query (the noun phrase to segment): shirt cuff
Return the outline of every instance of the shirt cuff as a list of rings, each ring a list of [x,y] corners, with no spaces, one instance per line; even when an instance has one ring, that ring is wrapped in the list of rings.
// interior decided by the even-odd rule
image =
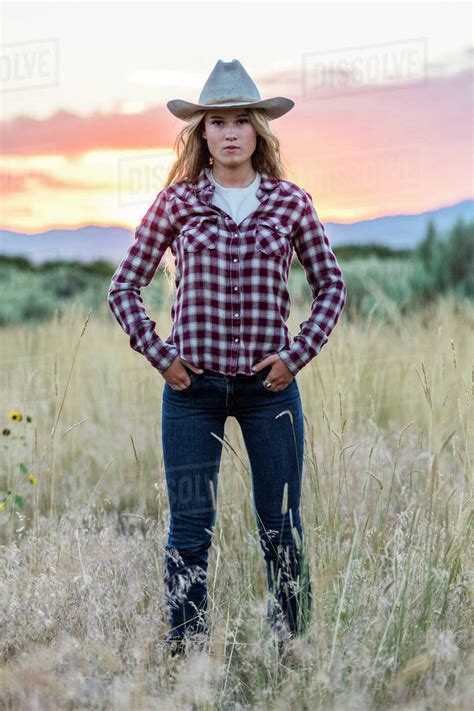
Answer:
[[[145,358],[161,373],[170,366],[178,355],[178,351],[175,345],[166,343],[156,335],[156,339],[148,346],[144,352]]]
[[[309,363],[312,358],[304,344],[295,339],[290,347],[278,351],[278,354],[287,367],[294,376],[306,365]]]

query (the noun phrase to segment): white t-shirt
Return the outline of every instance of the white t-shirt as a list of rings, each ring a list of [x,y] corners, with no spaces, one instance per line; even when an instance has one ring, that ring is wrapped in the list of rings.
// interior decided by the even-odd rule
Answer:
[[[212,202],[230,215],[238,226],[246,217],[257,209],[260,203],[256,196],[256,193],[259,187],[261,178],[260,173],[257,171],[255,179],[249,186],[242,188],[231,188],[221,186],[214,178],[213,171],[209,168],[205,168],[206,172],[209,178],[215,187]]]

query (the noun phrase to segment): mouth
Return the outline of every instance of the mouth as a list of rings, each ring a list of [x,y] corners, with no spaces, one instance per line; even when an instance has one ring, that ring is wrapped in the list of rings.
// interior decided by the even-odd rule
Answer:
[[[240,149],[237,147],[233,146],[231,147],[224,147],[224,151],[227,151],[231,152]]]

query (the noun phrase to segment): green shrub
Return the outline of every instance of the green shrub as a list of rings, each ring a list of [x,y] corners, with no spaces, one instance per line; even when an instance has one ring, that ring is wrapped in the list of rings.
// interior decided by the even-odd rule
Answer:
[[[474,221],[466,222],[460,218],[447,234],[440,236],[431,220],[425,237],[415,250],[415,255],[419,260],[421,267],[416,273],[410,283],[411,288],[421,301],[431,300],[438,293],[450,293],[459,298],[474,298]]]

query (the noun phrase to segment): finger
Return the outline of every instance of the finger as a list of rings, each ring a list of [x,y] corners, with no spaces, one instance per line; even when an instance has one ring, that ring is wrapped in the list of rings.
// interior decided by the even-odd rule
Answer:
[[[169,383],[172,388],[176,390],[180,390],[184,389],[189,386],[192,382],[190,378],[189,378],[188,382],[181,380],[183,381],[172,382],[174,383]]]

